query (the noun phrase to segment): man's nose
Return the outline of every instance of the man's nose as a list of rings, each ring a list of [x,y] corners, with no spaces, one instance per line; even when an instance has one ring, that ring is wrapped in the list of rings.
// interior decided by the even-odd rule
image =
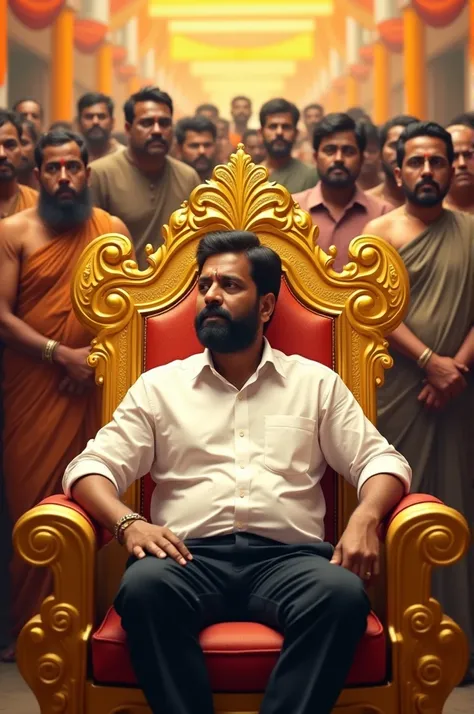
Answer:
[[[64,182],[69,182],[69,178],[67,174],[66,167],[64,166],[62,166],[60,170],[59,181],[63,183]]]
[[[204,299],[206,305],[213,303],[217,303],[217,304],[221,305],[223,301],[222,297],[222,293],[219,286],[214,284],[207,291]]]
[[[430,162],[428,157],[425,157],[423,168],[423,175],[432,175],[432,170]]]
[[[458,158],[456,162],[455,163],[455,167],[459,168],[460,169],[466,169],[467,167],[465,157],[463,153],[460,153]]]
[[[335,161],[340,162],[338,163],[343,163],[344,159],[343,153],[341,148],[338,148],[336,152],[335,159]]]
[[[0,144],[0,159],[4,159],[6,157],[6,153],[3,144]]]
[[[156,134],[160,134],[161,136],[161,127],[158,121],[156,121],[153,126],[153,133]]]
[[[93,123],[94,125],[98,125],[99,123],[99,118],[98,116],[94,116],[93,119]]]

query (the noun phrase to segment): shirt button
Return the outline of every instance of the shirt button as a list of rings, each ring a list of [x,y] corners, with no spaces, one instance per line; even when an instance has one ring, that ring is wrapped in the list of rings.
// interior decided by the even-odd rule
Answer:
[[[243,398],[243,397],[242,393],[239,393],[237,398],[240,400],[244,399]]]
[[[243,527],[243,523],[239,521],[240,522],[236,522],[236,526],[238,529],[242,529]]]
[[[243,469],[245,469],[245,464],[240,464],[240,468]]]
[[[244,431],[240,431],[239,434],[240,437],[244,437]]]
[[[245,497],[245,492],[246,491],[242,490],[240,492],[240,497],[243,498]]]

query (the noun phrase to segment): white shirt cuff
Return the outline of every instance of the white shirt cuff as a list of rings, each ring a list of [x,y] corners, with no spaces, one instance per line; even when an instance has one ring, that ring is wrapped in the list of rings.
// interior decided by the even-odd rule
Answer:
[[[357,495],[360,496],[360,491],[365,482],[375,475],[382,474],[387,474],[392,475],[400,480],[403,484],[405,488],[405,494],[409,493],[411,482],[411,470],[406,461],[399,458],[393,455],[381,455],[371,460],[361,472],[357,485]]]
[[[91,475],[100,475],[110,480],[114,485],[119,493],[119,490],[117,482],[111,470],[102,462],[98,460],[85,458],[80,460],[67,469],[63,477],[62,485],[65,495],[69,498],[71,498],[71,491],[72,487],[80,478]]]

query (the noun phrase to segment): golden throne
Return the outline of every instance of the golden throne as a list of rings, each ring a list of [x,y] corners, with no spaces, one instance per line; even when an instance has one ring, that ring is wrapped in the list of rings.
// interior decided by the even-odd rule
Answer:
[[[130,242],[121,235],[105,235],[92,242],[81,257],[73,287],[73,302],[78,315],[96,334],[90,359],[103,394],[103,421],[107,423],[119,401],[142,371],[201,350],[193,329],[196,270],[195,254],[198,240],[211,230],[250,229],[281,255],[283,266],[282,289],[268,338],[276,348],[323,362],[339,373],[371,419],[376,419],[376,389],[391,364],[384,335],[401,322],[408,299],[408,280],[398,253],[375,237],[357,237],[350,245],[351,260],[341,274],[332,271],[333,254],[327,255],[317,246],[317,230],[283,187],[268,182],[266,169],[255,165],[240,147],[226,166],[216,167],[212,180],[196,188],[164,229],[164,245],[148,257],[149,267],[140,273],[133,262]],[[32,565],[52,568],[55,589],[21,633],[16,654],[20,671],[39,701],[42,714],[138,714],[149,710],[135,680],[119,618],[110,606],[127,556],[115,542],[104,545],[108,538],[80,507],[62,496],[51,497],[24,515],[15,526],[14,543],[19,553]],[[431,567],[449,565],[463,556],[470,536],[463,516],[428,495],[411,495],[405,498],[385,522],[385,571],[372,595],[375,611],[370,616],[345,687],[335,708],[342,714],[440,713],[448,694],[464,675],[468,658],[466,637],[430,595]],[[264,625],[249,623],[220,623],[204,630],[201,637],[215,698],[215,712],[229,714],[257,712],[265,685],[280,651],[282,636]],[[354,489],[328,469],[322,483],[327,503],[326,538],[335,542],[356,503]],[[126,498],[133,509],[148,513],[151,490],[150,478],[145,476],[130,489]]]

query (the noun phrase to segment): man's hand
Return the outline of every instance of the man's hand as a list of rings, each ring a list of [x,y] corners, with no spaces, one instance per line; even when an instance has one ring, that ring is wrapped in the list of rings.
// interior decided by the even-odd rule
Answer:
[[[88,382],[93,377],[93,369],[87,363],[87,359],[90,353],[90,346],[76,349],[70,348],[60,344],[56,349],[54,355],[54,360],[65,369],[69,378],[77,383],[84,384]]]
[[[458,396],[464,390],[467,385],[466,381],[463,375],[469,371],[467,366],[449,357],[433,354],[429,360],[425,368],[427,376],[427,381],[436,389],[444,395],[451,398]]]
[[[348,569],[364,580],[368,580],[373,576],[379,574],[380,564],[379,560],[380,552],[380,543],[377,531],[379,520],[372,513],[367,512],[361,504],[354,512],[350,519],[346,528],[335,548],[333,556],[330,562]]]
[[[184,566],[188,561],[192,560],[192,556],[182,541],[166,527],[158,526],[137,520],[124,530],[123,537],[123,542],[128,552],[141,560],[148,553],[156,556],[162,558],[169,556],[174,559],[180,564]]]
[[[444,395],[436,389],[431,383],[426,383],[418,396],[418,401],[423,402],[428,409],[439,410],[443,409],[449,399],[448,395]]]

